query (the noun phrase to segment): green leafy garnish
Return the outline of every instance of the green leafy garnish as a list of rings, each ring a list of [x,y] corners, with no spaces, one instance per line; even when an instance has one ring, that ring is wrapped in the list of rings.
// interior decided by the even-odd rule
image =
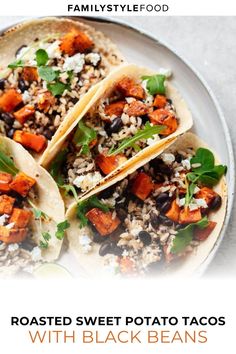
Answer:
[[[73,138],[73,142],[76,146],[81,147],[80,153],[86,155],[84,154],[88,154],[89,150],[89,145],[92,141],[96,139],[97,135],[95,130],[85,125],[83,121],[81,120],[78,124],[78,126]]]
[[[66,220],[58,224],[57,225],[57,230],[55,235],[57,239],[61,240],[63,239],[65,234],[65,230],[69,228],[70,227],[70,223]]]
[[[44,49],[38,49],[36,52],[36,58],[37,66],[42,66],[46,65],[49,59],[49,57],[47,53]]]
[[[91,197],[84,201],[78,203],[77,206],[77,210],[76,214],[77,216],[80,220],[80,229],[88,224],[88,220],[85,214],[90,210],[93,208],[98,208],[105,212],[107,212],[109,211],[109,207],[101,202],[96,196],[91,196]]]
[[[20,59],[18,60],[13,62],[8,65],[8,68],[14,69],[20,67],[24,67],[25,65],[24,61]]]
[[[205,148],[200,148],[196,151],[196,155],[190,160],[192,172],[187,174],[187,179],[189,182],[185,199],[185,205],[189,205],[192,199],[194,194],[194,190],[197,185],[197,182],[207,186],[212,187],[218,183],[221,178],[227,171],[227,167],[223,165],[215,165],[215,159],[213,153],[209,150]]]
[[[207,217],[204,217],[199,221],[195,223],[192,223],[188,225],[184,228],[178,231],[178,232],[175,236],[171,250],[171,253],[176,254],[182,251],[190,244],[193,239],[194,232],[195,228],[198,228],[203,229],[207,227],[209,223]]]
[[[14,176],[20,171],[16,168],[16,167],[12,159],[5,154],[4,152],[0,151],[0,170],[1,172],[5,172],[10,174]]]
[[[144,128],[137,131],[135,135],[129,138],[125,138],[121,143],[118,148],[114,150],[113,148],[110,149],[109,154],[110,155],[114,155],[119,153],[129,147],[133,147],[136,151],[138,147],[135,143],[140,140],[143,139],[153,138],[154,135],[157,134],[161,133],[162,130],[166,128],[164,127],[166,126],[158,125],[151,126],[149,122],[147,122]]]
[[[47,249],[49,245],[49,241],[51,238],[51,236],[49,232],[42,232],[42,234],[43,240],[40,241],[39,246],[42,249]]]
[[[150,76],[144,76],[143,75],[142,80],[147,80],[146,87],[148,91],[151,95],[160,94],[164,95],[165,93],[165,83],[166,77],[165,75],[157,74],[156,75]]]
[[[47,89],[55,96],[61,96],[67,88],[68,91],[69,89],[70,91],[70,85],[68,83],[66,84],[59,81],[58,81],[54,83],[48,83],[47,85]]]
[[[50,219],[50,217],[44,212],[38,208],[37,207],[30,199],[28,199],[28,203],[31,205],[32,209],[33,212],[36,219],[41,221],[42,220],[49,221]]]
[[[55,71],[54,69],[48,66],[42,66],[38,68],[38,72],[40,77],[44,80],[48,82],[51,82],[55,80],[59,75],[59,71]]]

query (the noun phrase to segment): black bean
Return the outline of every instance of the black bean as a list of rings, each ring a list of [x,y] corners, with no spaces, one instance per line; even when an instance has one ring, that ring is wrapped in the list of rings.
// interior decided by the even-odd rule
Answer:
[[[215,210],[220,208],[222,204],[222,199],[220,195],[216,195],[218,196],[215,196],[210,205],[210,209]]]
[[[177,153],[175,156],[175,158],[176,162],[181,163],[182,159],[183,161],[183,156],[181,154]]]
[[[7,137],[11,139],[12,139],[15,131],[15,129],[10,129],[7,133]]]
[[[116,210],[118,217],[121,221],[124,221],[127,217],[127,210],[124,209],[126,208],[118,207]]]
[[[169,200],[170,198],[168,193],[162,193],[158,195],[156,199],[156,203],[160,205]]]
[[[120,130],[123,125],[122,119],[119,117],[118,117],[114,119],[111,123],[112,124],[106,123],[104,128],[108,135],[110,135],[114,133],[116,133]]]
[[[99,255],[102,257],[103,257],[108,254],[110,253],[111,249],[111,242],[109,241],[105,241],[105,243],[104,241],[100,247],[99,251]]]
[[[155,173],[160,173],[168,176],[172,176],[171,175],[173,171],[171,167],[167,165],[160,159],[157,158],[151,161],[151,165],[154,169]]]
[[[113,193],[114,193],[115,189],[114,187],[111,187],[107,188],[104,190],[100,192],[99,197],[103,199],[106,199],[112,197]]]
[[[110,244],[110,253],[115,255],[117,256],[121,256],[123,252],[123,249],[121,247],[117,246],[117,244],[116,243],[111,241]]]
[[[8,126],[12,126],[14,122],[14,116],[12,114],[8,113],[1,113],[1,120],[3,120]]]
[[[165,178],[163,174],[157,173],[155,176],[156,181],[159,183],[165,182]]]
[[[159,217],[160,223],[163,225],[167,226],[171,226],[173,225],[173,221],[172,221],[169,219],[164,215],[160,214]]]
[[[22,93],[26,91],[29,87],[29,85],[22,79],[21,78],[18,82],[18,87]]]
[[[167,99],[167,102],[170,104],[172,104],[172,100],[171,99]]]
[[[98,232],[93,225],[90,225],[91,228],[93,232],[93,241],[96,243],[100,244],[104,241],[104,237],[101,236]]]
[[[22,248],[26,250],[31,252],[34,248],[35,246],[35,245],[30,243],[26,241],[27,242],[22,243],[21,246]]]
[[[139,238],[145,246],[150,245],[152,241],[151,235],[148,232],[144,231],[140,231],[138,237],[139,235]]]
[[[16,49],[15,56],[17,56],[19,54],[22,49],[28,47],[25,45],[20,46],[17,50]]]
[[[0,79],[0,90],[4,90],[5,86],[5,79]]]
[[[171,207],[171,201],[169,200],[160,205],[160,209],[163,214],[166,214],[164,213],[168,212]]]
[[[48,129],[44,132],[44,136],[49,140],[51,140],[52,136],[53,136],[53,132],[49,129]]]
[[[148,115],[144,115],[140,118],[142,119],[142,123],[145,124],[147,122],[149,122],[149,118]]]
[[[152,212],[150,216],[150,220],[151,224],[154,229],[157,229],[159,225],[159,220],[158,216],[154,213]]]

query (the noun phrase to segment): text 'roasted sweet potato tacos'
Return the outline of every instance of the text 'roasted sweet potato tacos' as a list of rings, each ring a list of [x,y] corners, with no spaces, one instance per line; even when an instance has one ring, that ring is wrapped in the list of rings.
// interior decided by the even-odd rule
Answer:
[[[113,176],[117,175],[139,161],[143,161],[159,151],[177,136],[191,128],[192,124],[191,114],[182,98],[176,90],[168,81],[164,75],[154,73],[147,69],[130,64],[125,65],[114,71],[101,83],[98,89],[80,115],[76,117],[64,136],[46,150],[41,161],[43,166],[46,166],[62,190],[72,192],[75,198],[106,182]],[[62,126],[67,124],[66,120]]]
[[[64,205],[57,186],[49,174],[42,167],[38,166],[30,154],[19,144],[5,137],[0,137],[0,275],[11,274],[22,270],[30,272],[38,264],[45,261],[52,261],[58,258],[62,244],[63,232],[59,235],[58,231],[62,231],[69,225],[65,222]]]
[[[80,108],[87,104],[90,96],[83,97],[87,91],[105,77],[115,67],[119,65],[123,60],[115,45],[105,36],[91,27],[77,21],[60,18],[45,18],[26,22],[8,30],[0,38],[0,133],[18,142],[31,152],[38,156],[42,155],[49,141],[57,140],[57,136],[61,136],[60,123],[67,119],[69,125],[72,118],[80,114]],[[81,107],[78,103],[81,99],[83,103]]]
[[[198,137],[191,133],[187,133],[180,137],[165,151],[138,169],[134,166],[120,176],[119,181],[115,183],[109,182],[100,189],[99,193],[95,190],[70,207],[67,214],[71,227],[68,231],[70,248],[77,256],[80,264],[89,276],[102,276],[110,274],[118,274],[127,276],[172,274],[185,275],[192,274],[206,259],[216,243],[224,222],[227,200],[227,192],[225,180],[226,166],[220,165],[215,156]]]

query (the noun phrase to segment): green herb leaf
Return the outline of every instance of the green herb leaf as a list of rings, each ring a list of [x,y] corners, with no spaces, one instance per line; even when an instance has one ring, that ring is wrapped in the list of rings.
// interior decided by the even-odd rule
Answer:
[[[36,52],[36,58],[37,66],[42,66],[46,65],[49,59],[49,57],[47,53],[44,49],[38,49]]]
[[[0,170],[1,172],[5,172],[10,174],[14,176],[20,171],[16,168],[16,167],[12,159],[5,154],[4,152],[0,151]]]
[[[204,148],[199,148],[198,150],[197,148],[196,154],[190,161],[191,165],[198,164],[201,166],[197,167],[193,167],[192,165],[192,170],[196,173],[201,173],[212,170],[214,167],[215,160],[214,157],[213,153],[209,150]]]
[[[20,67],[24,67],[25,65],[24,61],[20,59],[20,60],[15,61],[9,64],[8,67],[9,68],[14,69]]]
[[[155,74],[157,75],[149,76],[144,76],[143,75],[142,80],[147,80],[147,82],[146,86],[148,91],[151,95],[160,94],[164,95],[165,93],[165,83],[166,77],[165,75]]]
[[[58,76],[58,71],[56,71],[52,68],[48,66],[42,66],[38,68],[38,72],[40,77],[44,80],[48,82],[51,82],[55,80]]]
[[[93,208],[98,208],[105,212],[107,212],[109,211],[109,207],[101,202],[96,196],[91,196],[91,197],[84,201],[78,203],[77,206],[77,210],[76,214],[77,216],[80,220],[80,229],[88,224],[88,220],[85,214],[90,210]]]
[[[62,240],[64,237],[66,229],[68,229],[70,227],[70,223],[66,220],[58,224],[57,225],[57,230],[55,235],[57,239]]]
[[[195,228],[198,228],[203,229],[207,227],[209,223],[207,217],[204,217],[199,221],[195,223],[192,223],[188,225],[184,228],[178,231],[178,232],[175,236],[171,250],[171,253],[175,254],[179,253],[185,249],[191,242],[193,239],[194,232]]]
[[[114,155],[119,153],[123,151],[128,147],[132,147],[136,150],[137,149],[137,145],[135,145],[136,142],[141,140],[142,139],[154,138],[152,137],[156,134],[159,134],[164,128],[165,130],[165,126],[159,125],[157,125],[151,126],[149,122],[147,122],[144,128],[137,131],[135,135],[129,138],[124,139],[121,143],[118,148],[114,150],[113,148],[110,149],[109,154],[110,155]]]
[[[73,142],[76,146],[81,147],[81,149],[80,153],[86,155],[90,151],[89,146],[89,145],[92,141],[96,139],[97,135],[95,130],[85,125],[83,121],[81,120],[78,124],[78,126],[73,138]]]
[[[43,249],[47,249],[49,245],[49,241],[51,238],[51,236],[49,232],[42,232],[42,234],[43,240],[40,241],[39,246],[39,247]]]
[[[34,203],[29,199],[28,198],[28,203],[31,205],[32,209],[32,210],[34,214],[35,219],[39,220],[43,220],[48,221],[50,220],[50,217],[44,212],[36,207]]]
[[[69,84],[65,84],[61,82],[58,81],[54,83],[48,83],[47,85],[47,89],[55,96],[61,96],[67,88],[68,91],[69,89],[70,91],[70,86]]]
[[[66,162],[67,152],[68,154],[68,149],[66,148],[59,151],[59,152],[54,159],[50,167],[49,171],[51,175],[57,183],[60,186],[64,184],[64,180],[61,174],[61,171],[63,166]]]

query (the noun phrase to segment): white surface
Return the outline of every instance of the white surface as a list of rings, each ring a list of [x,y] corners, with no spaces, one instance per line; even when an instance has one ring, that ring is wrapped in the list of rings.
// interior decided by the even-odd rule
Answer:
[[[236,31],[236,18],[202,18],[194,17],[157,18],[133,17],[126,19],[129,24],[137,25],[147,30],[162,41],[167,42],[183,57],[193,64],[206,80],[209,84],[217,97],[230,127],[231,134],[235,140],[236,134],[236,129],[233,123],[232,115],[235,110],[235,98],[236,90],[233,76],[235,69],[236,50],[234,44],[234,35]],[[231,276],[236,274],[236,257],[234,257],[236,249],[236,240],[234,234],[236,229],[235,220],[232,216],[230,225],[225,236],[225,238],[207,274]],[[191,105],[195,112],[197,110],[201,116],[205,114],[205,105],[198,102],[196,107],[194,104],[191,83],[185,82],[186,89],[189,84],[189,97],[185,98],[192,100]],[[220,146],[217,146],[219,140],[215,138],[219,131],[217,129],[210,139],[220,155],[224,154]],[[20,18],[0,18],[0,27]],[[149,62],[152,58],[145,52]],[[127,41],[127,36],[125,41],[124,45]],[[125,18],[120,19],[125,20]]]

